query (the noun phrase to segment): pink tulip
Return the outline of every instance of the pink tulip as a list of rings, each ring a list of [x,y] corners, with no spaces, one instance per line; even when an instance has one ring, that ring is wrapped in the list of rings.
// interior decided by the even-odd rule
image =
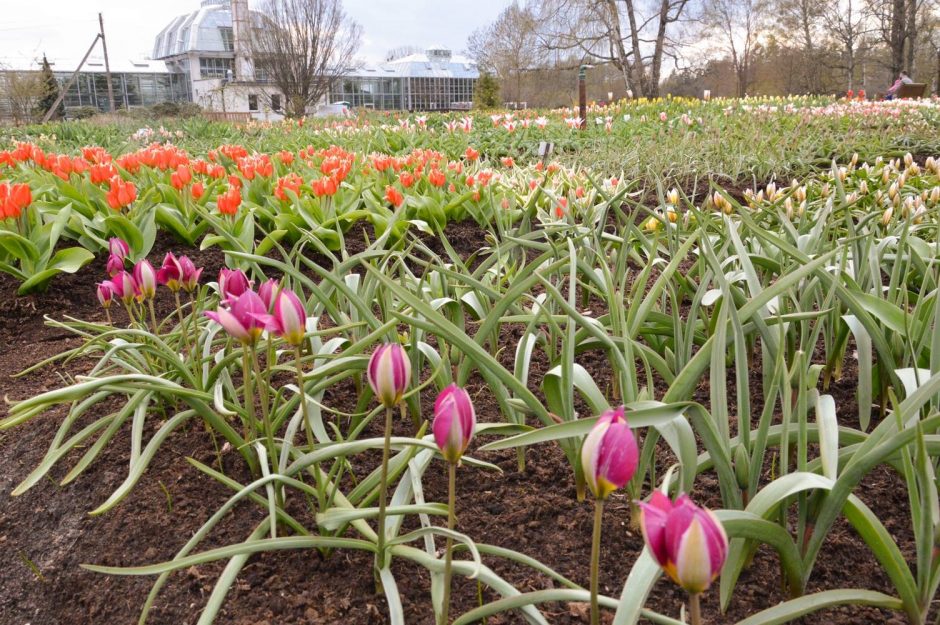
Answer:
[[[254,344],[261,335],[265,325],[261,318],[267,313],[259,296],[254,291],[248,290],[232,301],[230,310],[220,306],[216,311],[208,311],[203,314],[220,324],[233,337],[245,344]]]
[[[157,283],[157,274],[150,262],[145,259],[136,264],[133,271],[133,276],[138,286],[138,295],[141,300],[152,299],[155,295]]]
[[[129,272],[123,270],[112,278],[111,283],[113,292],[125,305],[129,305],[139,294],[139,288],[135,279]]]
[[[187,256],[183,255],[178,260],[181,272],[180,281],[182,288],[188,292],[193,292],[198,286],[200,276],[204,268],[196,268],[191,260]]]
[[[130,249],[128,243],[117,237],[109,239],[109,253],[113,256],[117,257],[122,263],[130,253]]]
[[[599,419],[584,441],[581,451],[581,464],[588,487],[597,499],[604,500],[613,491],[623,487],[631,478],[638,467],[639,453],[637,443],[624,417],[624,406],[613,410],[607,410]]]
[[[265,323],[268,330],[273,332],[284,339],[290,345],[299,346],[303,341],[305,335],[307,314],[303,304],[293,291],[287,289],[279,291],[275,297],[273,314],[260,315],[260,319]]]
[[[250,289],[250,282],[244,272],[238,269],[221,268],[218,280],[219,291],[224,303],[229,304]]]
[[[387,408],[392,408],[400,402],[411,377],[411,363],[401,345],[396,343],[386,343],[375,350],[370,358],[367,370],[367,379],[378,400]]]
[[[728,538],[721,523],[710,510],[696,506],[687,495],[681,494],[673,503],[661,491],[655,491],[648,503],[640,502],[641,515],[640,522],[645,541],[654,557],[666,573],[681,587],[691,594],[697,594],[705,591],[720,572],[728,552]]]
[[[98,300],[104,308],[109,308],[112,303],[115,296],[114,284],[109,280],[97,284],[96,287]]]
[[[442,456],[450,463],[457,464],[466,450],[473,435],[476,419],[474,407],[466,390],[454,384],[450,384],[440,393],[435,402],[434,411],[434,419],[432,427],[435,441],[441,451]]]
[[[125,269],[125,264],[124,258],[115,254],[110,254],[109,258],[106,265],[106,270],[109,276],[113,277]]]
[[[272,279],[268,279],[259,286],[258,293],[265,305],[267,310],[271,310],[273,306],[279,290],[279,281]]]
[[[159,284],[167,286],[171,291],[176,292],[181,288],[181,284],[182,268],[177,258],[169,251],[165,256],[161,267],[156,273],[156,279]]]

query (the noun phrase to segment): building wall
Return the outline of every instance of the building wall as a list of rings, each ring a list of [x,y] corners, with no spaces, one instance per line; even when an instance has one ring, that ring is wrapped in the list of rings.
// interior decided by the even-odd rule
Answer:
[[[192,81],[193,101],[207,111],[218,112],[250,113],[253,119],[268,121],[277,121],[285,118],[282,112],[283,98],[278,90],[266,85],[228,82],[221,79],[203,79]],[[275,110],[272,106],[280,98],[281,110]]]

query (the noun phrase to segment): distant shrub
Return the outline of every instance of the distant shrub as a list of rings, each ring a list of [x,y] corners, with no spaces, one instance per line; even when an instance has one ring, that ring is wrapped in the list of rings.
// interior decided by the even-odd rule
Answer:
[[[87,119],[96,115],[100,112],[96,107],[90,106],[82,106],[68,109],[67,116],[72,119]]]

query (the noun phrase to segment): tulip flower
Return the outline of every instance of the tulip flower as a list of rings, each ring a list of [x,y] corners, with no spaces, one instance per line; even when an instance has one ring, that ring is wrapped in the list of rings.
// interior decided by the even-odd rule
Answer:
[[[721,523],[711,511],[698,506],[685,494],[679,495],[673,503],[661,492],[655,491],[648,503],[639,502],[641,512],[640,523],[645,541],[651,553],[670,578],[693,596],[705,591],[720,572],[728,552],[728,539]]]
[[[450,463],[458,464],[472,437],[476,421],[475,411],[467,391],[452,383],[440,393],[436,400],[434,408],[434,419],[432,427],[435,441],[441,451],[442,456]]]
[[[250,289],[250,282],[244,272],[238,269],[221,268],[218,280],[219,290],[223,303],[228,303],[239,297]]]
[[[387,494],[388,468],[393,408],[400,403],[411,376],[411,366],[409,358],[400,344],[394,343],[386,343],[375,350],[371,356],[367,368],[367,380],[377,398],[386,410],[383,451],[380,480],[379,507],[377,522],[378,529],[377,549],[378,569],[383,569],[385,561],[385,513]]]
[[[597,499],[604,500],[613,491],[623,487],[632,477],[638,466],[639,454],[637,443],[624,417],[624,410],[622,406],[615,410],[608,410],[601,416],[584,441],[581,452],[581,464],[588,487]]]
[[[125,269],[124,259],[114,254],[110,254],[106,266],[106,270],[109,276],[113,277]]]
[[[193,263],[185,254],[178,259],[181,270],[180,282],[183,289],[191,293],[197,288],[200,276],[204,268],[196,268]]]
[[[394,343],[386,343],[374,351],[369,361],[367,371],[368,382],[379,401],[389,410],[400,403],[411,376],[411,365],[406,353],[400,344]]]
[[[448,463],[448,530],[453,531],[455,526],[456,476],[456,468],[472,437],[476,423],[475,411],[467,390],[450,383],[437,397],[434,408],[433,435],[442,455]],[[440,622],[447,623],[450,603],[452,564],[452,539],[449,535],[446,539],[445,554],[443,612]]]
[[[153,266],[146,259],[137,263],[133,270],[133,276],[138,285],[139,295],[140,299],[145,300],[152,299],[155,295],[157,283],[157,275]]]
[[[123,261],[130,253],[130,249],[128,243],[117,237],[109,239],[109,252],[111,255],[119,257]]]
[[[178,260],[172,252],[168,252],[165,256],[161,267],[156,273],[156,278],[158,283],[167,287],[174,293],[178,292],[181,287],[182,268]]]
[[[278,292],[275,297],[273,314],[261,316],[266,324],[267,329],[281,337],[290,345],[298,347],[302,344],[305,335],[307,314],[303,304],[293,291],[286,289]]]
[[[97,296],[100,303],[106,312],[108,325],[112,325],[112,321],[110,313],[110,307],[113,302],[115,295],[114,285],[109,279],[96,285]]]
[[[139,288],[134,278],[129,272],[122,270],[111,279],[113,293],[128,307],[137,297],[139,293]]]
[[[592,545],[590,594],[591,598],[591,624],[595,625],[599,623],[598,587],[600,542],[604,501],[614,491],[626,485],[637,470],[639,459],[639,452],[637,443],[624,417],[625,409],[621,406],[614,410],[609,410],[603,413],[583,442],[581,452],[581,466],[587,486],[595,496],[595,510]]]
[[[265,324],[262,318],[267,312],[258,294],[251,290],[247,290],[231,301],[231,308],[220,307],[215,311],[206,311],[204,315],[220,324],[229,335],[247,345],[253,345],[262,334]]]
[[[279,281],[272,279],[268,279],[259,286],[258,293],[264,303],[267,310],[271,311],[279,291]]]
[[[106,196],[107,202],[112,209],[118,210],[131,204],[137,198],[137,190],[134,182],[125,181],[119,176],[116,175],[109,181],[110,189]]]

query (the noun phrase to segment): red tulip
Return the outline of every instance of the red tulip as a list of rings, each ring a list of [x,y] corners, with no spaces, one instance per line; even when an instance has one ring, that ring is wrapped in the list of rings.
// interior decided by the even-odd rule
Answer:
[[[109,205],[113,210],[118,210],[131,204],[137,198],[137,189],[133,182],[125,181],[119,176],[115,176],[109,181],[110,189],[106,196]]]
[[[387,186],[385,196],[386,200],[396,208],[400,207],[404,201],[404,197],[402,193],[392,186]]]
[[[120,298],[125,305],[129,305],[139,294],[139,288],[134,278],[129,272],[122,270],[111,279],[112,289],[115,295]]]

